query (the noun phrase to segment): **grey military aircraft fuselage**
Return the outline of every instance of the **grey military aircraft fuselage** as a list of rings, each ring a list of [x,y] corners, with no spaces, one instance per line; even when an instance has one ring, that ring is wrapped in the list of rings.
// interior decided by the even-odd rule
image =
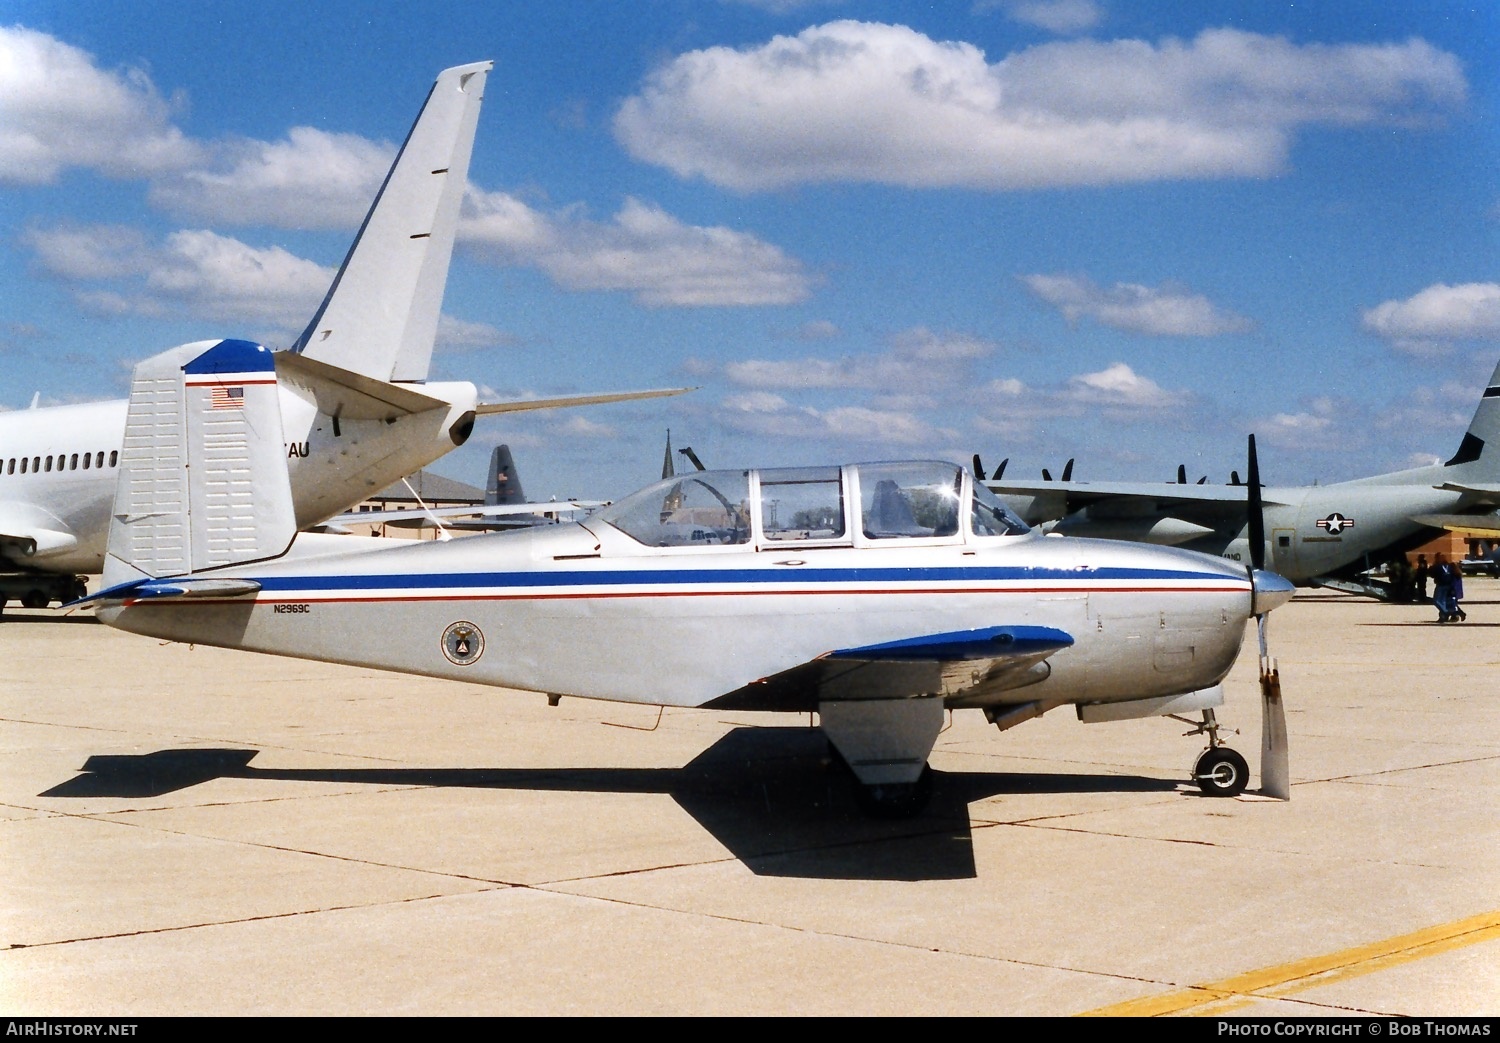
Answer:
[[[1433,538],[1433,519],[1485,514],[1500,503],[1500,366],[1496,367],[1457,452],[1445,463],[1332,484],[1295,487],[1258,486],[1255,477],[1244,484],[1220,485],[1173,483],[988,481],[987,486],[1029,523],[1063,535],[1136,541],[1182,547],[1246,563],[1252,562],[1252,514],[1259,514],[1266,567],[1300,585],[1325,585],[1380,595],[1384,591],[1355,577]]]

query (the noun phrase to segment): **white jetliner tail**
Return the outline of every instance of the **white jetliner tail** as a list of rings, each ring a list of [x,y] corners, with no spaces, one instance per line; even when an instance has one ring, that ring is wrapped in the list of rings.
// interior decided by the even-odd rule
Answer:
[[[141,362],[134,371],[104,573],[105,590],[149,578],[181,577],[222,566],[278,556],[288,548],[296,532],[273,355],[260,345],[236,339],[184,345]]]
[[[292,350],[308,357],[382,381],[425,381],[428,372],[486,76],[494,64],[488,61],[446,69],[439,76],[396,159],[324,301]]]

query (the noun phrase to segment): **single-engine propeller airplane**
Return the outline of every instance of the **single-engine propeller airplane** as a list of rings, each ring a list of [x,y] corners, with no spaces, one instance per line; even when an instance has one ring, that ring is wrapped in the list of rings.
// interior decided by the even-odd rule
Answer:
[[[1493,529],[1493,508],[1500,503],[1500,369],[1497,365],[1457,451],[1445,463],[1338,483],[1299,487],[1261,486],[1252,435],[1246,481],[1227,485],[1187,484],[1186,468],[1179,466],[1178,483],[1071,482],[1072,459],[1059,482],[1003,480],[1004,463],[985,484],[1030,524],[1048,523],[1049,531],[1066,535],[1137,541],[1182,547],[1249,563],[1262,554],[1272,570],[1302,586],[1320,586],[1385,598],[1391,591],[1364,573],[1429,540],[1442,528]],[[975,458],[976,476],[984,480],[982,464]]]
[[[102,620],[118,628],[164,638],[578,697],[666,706],[816,712],[822,732],[857,780],[862,804],[876,815],[910,815],[923,807],[931,781],[927,761],[948,710],[977,709],[1002,730],[1068,704],[1084,722],[1203,712],[1195,730],[1210,738],[1192,773],[1205,794],[1239,794],[1249,778],[1245,759],[1222,744],[1214,712],[1252,616],[1261,617],[1290,598],[1294,587],[1275,574],[1179,549],[1103,541],[1040,538],[958,465],[925,461],[779,469],[704,471],[670,477],[575,523],[423,543],[296,533],[271,352],[245,341],[174,349],[135,369],[103,590],[91,598]],[[1285,725],[1273,672],[1263,690],[1262,792],[1287,797]]]

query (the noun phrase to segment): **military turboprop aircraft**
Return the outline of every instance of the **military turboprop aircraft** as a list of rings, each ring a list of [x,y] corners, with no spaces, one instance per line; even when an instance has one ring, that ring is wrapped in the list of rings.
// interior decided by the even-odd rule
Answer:
[[[472,382],[427,382],[483,89],[492,62],[453,67],[440,73],[320,307],[292,349],[275,355],[297,524],[304,527],[318,524],[466,442],[477,415],[621,401],[683,393],[681,388],[482,403]],[[86,574],[101,570],[127,404],[122,400],[0,413],[0,609],[10,596],[33,608],[79,596]]]
[[[1199,712],[1210,742],[1193,772],[1206,794],[1238,794],[1249,776],[1243,757],[1221,744],[1214,714],[1250,619],[1286,602],[1294,588],[1278,576],[1195,553],[1135,544],[1040,538],[959,466],[934,462],[698,472],[670,477],[581,521],[439,543],[298,534],[282,440],[274,358],[255,344],[227,342],[166,352],[136,367],[105,571],[106,589],[90,598],[110,626],[165,638],[570,696],[667,706],[818,712],[821,730],[860,784],[862,803],[877,815],[909,815],[924,805],[930,780],[927,760],[948,710],[975,708],[1003,730],[1067,704],[1086,722]],[[1277,688],[1264,684],[1262,792],[1287,797],[1285,726]]]
[[[1361,574],[1434,537],[1438,528],[1460,526],[1466,516],[1481,530],[1495,523],[1488,515],[1500,501],[1500,369],[1497,365],[1458,449],[1446,463],[1328,485],[1262,488],[1252,435],[1246,483],[1225,485],[1185,484],[1185,469],[1179,468],[1179,483],[1070,482],[1072,460],[1062,482],[999,480],[999,474],[985,484],[1028,522],[1061,534],[1179,546],[1239,561],[1254,561],[1254,544],[1259,544],[1270,569],[1300,585],[1317,585],[1385,598],[1389,590]]]

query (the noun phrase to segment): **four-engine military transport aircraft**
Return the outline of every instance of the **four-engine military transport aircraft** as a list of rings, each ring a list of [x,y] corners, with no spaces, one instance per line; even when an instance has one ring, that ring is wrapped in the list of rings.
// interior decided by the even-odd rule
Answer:
[[[1255,561],[1254,546],[1259,542],[1269,569],[1295,582],[1384,597],[1388,591],[1361,574],[1433,538],[1441,528],[1464,527],[1466,520],[1482,532],[1496,525],[1491,512],[1500,501],[1500,368],[1498,364],[1458,449],[1446,463],[1333,484],[1301,487],[1261,487],[1252,435],[1246,484],[1217,485],[1176,483],[1070,482],[991,480],[987,485],[1030,524],[1049,522],[1048,530],[1066,535],[1137,541],[1182,547],[1245,562]]]
[[[484,84],[492,63],[484,62],[447,69],[439,75],[320,307],[292,349],[275,355],[295,518],[302,528],[322,522],[465,443],[477,415],[611,402],[681,393],[684,388],[481,403],[474,383],[427,381]],[[0,610],[9,596],[32,608],[80,596],[84,574],[101,571],[127,404],[122,400],[0,413]]]
[[[578,522],[439,543],[297,534],[272,354],[255,344],[229,341],[207,348],[181,347],[141,363],[135,371],[102,592],[89,599],[110,626],[165,638],[570,696],[665,706],[818,712],[821,730],[857,779],[862,803],[875,814],[912,814],[924,804],[931,777],[926,762],[948,710],[976,708],[1002,730],[1068,704],[1086,722],[1200,712],[1210,742],[1193,773],[1206,794],[1238,794],[1248,781],[1245,760],[1220,743],[1214,714],[1250,619],[1286,602],[1294,588],[1279,576],[1178,549],[1101,541],[1040,538],[959,466],[930,462],[696,472],[666,479]],[[1263,793],[1287,797],[1285,728],[1278,689],[1263,656]]]

